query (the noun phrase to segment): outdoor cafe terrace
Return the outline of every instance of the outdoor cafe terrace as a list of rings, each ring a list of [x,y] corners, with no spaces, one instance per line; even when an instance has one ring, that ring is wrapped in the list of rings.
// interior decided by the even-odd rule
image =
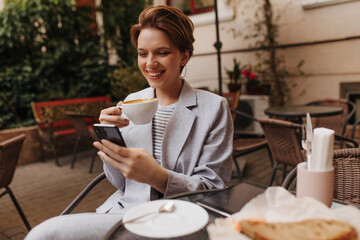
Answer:
[[[96,158],[92,174],[88,173],[93,150],[85,151],[79,153],[74,169],[70,169],[70,163],[72,158],[72,154],[60,158],[63,167],[56,166],[53,159],[47,159],[46,162],[37,162],[28,164],[24,164],[17,167],[11,187],[32,228],[44,220],[59,215],[67,206],[95,176],[102,172],[102,164],[100,159]],[[27,233],[27,231],[9,196],[7,195],[1,198],[0,205],[0,240],[19,240],[24,238]],[[266,186],[270,178],[271,171],[271,167],[267,151],[265,149],[250,154],[242,158],[246,160],[246,167],[244,171],[244,179]],[[72,213],[83,212],[94,212],[96,208],[102,204],[116,189],[106,180],[92,190],[89,194]],[[237,183],[237,178],[233,177],[232,183]]]

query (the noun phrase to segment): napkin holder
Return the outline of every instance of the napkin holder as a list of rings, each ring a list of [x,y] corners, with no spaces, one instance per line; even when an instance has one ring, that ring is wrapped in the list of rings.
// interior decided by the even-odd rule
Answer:
[[[296,191],[296,195],[298,198],[305,197],[311,197],[323,203],[329,207],[331,206],[333,200],[334,180],[334,169],[326,171],[314,171],[308,170],[307,166],[307,162],[302,162],[297,165],[297,170]]]

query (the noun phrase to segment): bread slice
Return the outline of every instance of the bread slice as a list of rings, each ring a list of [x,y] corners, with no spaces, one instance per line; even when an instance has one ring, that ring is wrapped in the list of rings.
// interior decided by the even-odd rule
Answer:
[[[347,223],[335,220],[315,219],[304,220],[304,221],[284,223],[272,223],[261,221],[244,220],[240,222],[240,231],[251,239],[258,240],[305,240],[357,240],[357,232],[352,226]]]

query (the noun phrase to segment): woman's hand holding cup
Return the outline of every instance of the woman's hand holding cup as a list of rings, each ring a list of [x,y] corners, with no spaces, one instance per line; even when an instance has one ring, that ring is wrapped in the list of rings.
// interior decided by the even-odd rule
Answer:
[[[99,120],[101,124],[111,124],[116,126],[120,128],[125,127],[129,125],[129,120],[126,118],[121,117],[122,113],[122,110],[118,107],[121,106],[122,102],[119,102],[116,107],[110,107],[102,110],[100,114]]]

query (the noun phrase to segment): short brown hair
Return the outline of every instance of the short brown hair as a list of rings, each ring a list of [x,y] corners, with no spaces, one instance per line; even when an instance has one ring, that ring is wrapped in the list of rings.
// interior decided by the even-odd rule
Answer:
[[[189,51],[189,59],[193,53],[193,43],[195,40],[193,36],[194,25],[190,19],[180,10],[174,7],[161,5],[163,6],[153,6],[145,9],[139,16],[139,23],[132,26],[130,32],[131,40],[134,47],[137,48],[137,41],[141,30],[147,27],[150,27],[158,29],[166,33],[174,44],[179,48],[181,52]]]

